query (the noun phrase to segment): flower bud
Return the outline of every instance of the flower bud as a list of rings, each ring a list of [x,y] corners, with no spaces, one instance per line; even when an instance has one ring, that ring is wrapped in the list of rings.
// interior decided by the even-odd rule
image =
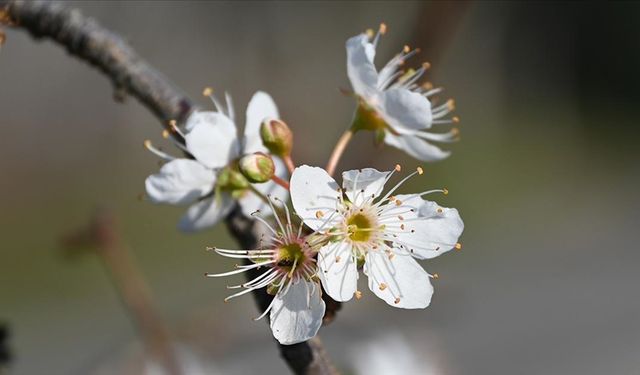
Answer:
[[[243,156],[239,161],[239,169],[246,179],[253,183],[261,183],[269,181],[275,173],[275,166],[271,157],[265,153],[259,152]]]
[[[222,170],[219,174],[216,183],[217,188],[232,192],[234,191],[238,191],[240,192],[249,187],[250,185],[249,183],[242,173],[241,173],[236,169],[231,167],[227,167]]]
[[[293,143],[293,136],[291,131],[287,125],[282,121],[277,119],[267,118],[261,123],[260,133],[264,146],[273,154],[280,157],[285,157],[290,155]]]

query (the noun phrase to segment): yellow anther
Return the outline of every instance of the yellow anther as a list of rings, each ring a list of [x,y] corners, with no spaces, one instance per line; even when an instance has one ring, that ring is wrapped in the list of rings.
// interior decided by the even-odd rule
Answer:
[[[462,248],[462,244],[460,243],[456,243],[454,247],[455,247],[456,250],[461,250]]]
[[[381,23],[379,27],[379,33],[383,35],[386,33],[387,29],[387,25],[385,23]]]
[[[395,201],[396,206],[397,205],[398,206],[402,205],[402,201],[398,199]]]
[[[175,119],[174,121],[173,119],[169,121],[169,125],[173,128],[176,128],[177,127],[177,123]]]
[[[210,87],[205,87],[203,90],[202,94],[207,97],[211,96],[213,93],[213,89]]]
[[[450,111],[451,109],[451,111],[455,109],[455,100],[453,99],[449,99],[447,102],[447,106]]]
[[[319,219],[323,217],[324,215],[325,214],[321,211],[319,210],[317,211],[316,211],[315,215],[317,219]]]
[[[424,172],[423,168],[421,167],[417,167],[416,169],[419,175],[422,175]]]
[[[431,66],[432,65],[428,62],[423,62],[422,65],[422,67],[426,70],[430,68]]]
[[[382,283],[379,285],[379,289],[382,291],[386,289],[387,287],[388,286],[384,283]]]
[[[394,168],[396,172],[400,172],[401,170],[402,169],[400,164],[396,164]]]
[[[407,45],[406,44],[403,48],[403,51],[405,54],[410,52],[410,47]]]
[[[162,131],[162,136],[164,139],[168,139],[170,134],[168,130],[167,131],[166,129]]]
[[[438,279],[439,277],[438,273],[435,273],[431,276],[435,279]]]
[[[429,90],[433,89],[434,86],[433,85],[431,82],[425,82],[422,86],[425,90]]]
[[[356,299],[359,300],[362,298],[362,292],[357,290],[356,290],[354,294]]]
[[[450,194],[449,193],[448,189],[446,188],[441,189],[443,190],[443,194],[446,195]]]
[[[367,29],[365,32],[365,33],[368,37],[369,38],[373,38],[375,34],[376,33],[372,30],[374,29]]]
[[[148,140],[144,140],[143,145],[144,143],[144,147],[148,149],[152,147],[152,145],[151,141],[147,139]]]
[[[458,136],[460,134],[460,130],[457,128],[453,128],[452,127],[451,132],[453,136]]]
[[[453,116],[455,117],[451,117],[453,118],[451,119],[453,123],[459,123],[460,121],[459,117],[457,116]]]

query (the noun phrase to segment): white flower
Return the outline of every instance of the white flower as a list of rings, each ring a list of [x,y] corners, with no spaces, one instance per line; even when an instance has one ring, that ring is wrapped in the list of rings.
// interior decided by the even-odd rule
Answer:
[[[326,292],[336,301],[347,301],[355,294],[358,299],[362,294],[357,290],[358,266],[364,262],[363,271],[368,277],[368,287],[379,297],[390,305],[405,308],[424,308],[429,305],[433,291],[430,281],[430,277],[413,258],[424,259],[432,258],[461,245],[457,241],[462,232],[464,225],[456,209],[442,208],[433,202],[423,200],[421,196],[435,192],[446,193],[446,190],[434,190],[412,195],[392,195],[406,180],[417,173],[423,173],[421,169],[406,177],[381,197],[384,186],[394,172],[380,172],[374,169],[351,170],[343,173],[343,189],[321,168],[302,166],[293,171],[290,186],[291,198],[295,211],[310,228],[329,237],[329,241],[319,250],[318,258],[319,276]],[[395,171],[400,169],[397,165]]]
[[[456,127],[447,133],[433,133],[425,131],[435,124],[446,124],[459,121],[456,116],[451,119],[444,119],[454,108],[453,99],[433,108],[429,98],[443,90],[439,88],[434,88],[429,84],[419,85],[418,81],[430,66],[426,62],[417,70],[410,69],[406,71],[399,70],[406,60],[418,52],[406,46],[378,72],[374,64],[375,50],[381,35],[386,31],[384,23],[374,37],[372,32],[364,33],[351,38],[346,42],[347,56],[347,72],[353,88],[360,100],[354,121],[354,128],[359,129],[375,130],[384,136],[385,143],[405,151],[412,156],[423,161],[432,161],[446,158],[451,153],[443,150],[427,141],[444,142],[451,142],[457,139],[458,131]]]
[[[314,243],[318,239],[311,235],[302,235],[302,224],[296,230],[292,224],[288,208],[283,203],[281,207],[286,211],[286,222],[281,219],[273,205],[271,207],[278,225],[276,230],[255,212],[253,216],[267,226],[272,235],[270,241],[259,249],[251,250],[232,250],[213,248],[218,254],[231,258],[244,259],[249,265],[236,265],[236,270],[219,274],[206,274],[210,277],[219,277],[243,273],[251,270],[266,269],[251,281],[228,288],[242,288],[243,290],[226,298],[225,302],[231,299],[265,287],[274,297],[270,305],[256,320],[260,319],[270,312],[270,325],[274,336],[281,344],[288,345],[305,341],[315,336],[321,325],[325,310],[325,304],[321,297],[321,290],[317,277]]]
[[[145,141],[145,146],[151,151],[168,162],[161,167],[159,173],[149,176],[145,182],[147,196],[152,202],[179,205],[187,204],[191,205],[179,222],[178,227],[185,231],[194,231],[213,226],[233,208],[234,201],[238,200],[243,212],[248,215],[257,210],[266,207],[263,201],[249,190],[249,184],[233,165],[241,155],[266,150],[262,144],[259,131],[262,120],[266,118],[278,118],[278,110],[271,97],[263,92],[256,92],[247,107],[244,135],[239,138],[231,98],[226,94],[226,109],[211,95],[217,111],[194,112],[187,120],[184,133],[174,125],[174,136],[184,141],[184,145],[180,142],[174,142],[181,150],[193,156],[193,158],[176,158],[153,147],[150,141]],[[271,194],[284,199],[288,194],[285,189],[271,182],[253,186],[263,194]],[[276,174],[282,178],[288,176],[283,162],[278,158],[273,158],[276,165]]]

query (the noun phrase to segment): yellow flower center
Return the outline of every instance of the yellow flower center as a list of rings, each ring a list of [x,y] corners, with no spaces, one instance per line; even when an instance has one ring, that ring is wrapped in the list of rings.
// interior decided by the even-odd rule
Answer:
[[[347,229],[349,233],[349,237],[352,241],[361,242],[365,242],[369,240],[372,234],[372,230],[373,226],[372,220],[364,214],[358,213],[348,218],[347,223]]]
[[[291,243],[283,246],[278,249],[278,260],[277,265],[290,271],[295,267],[303,263],[305,259],[305,255],[300,244],[296,243]]]

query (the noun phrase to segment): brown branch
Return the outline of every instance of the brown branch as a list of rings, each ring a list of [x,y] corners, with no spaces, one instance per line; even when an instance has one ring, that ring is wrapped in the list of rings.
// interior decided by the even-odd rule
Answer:
[[[0,20],[26,30],[36,39],[45,38],[53,40],[62,46],[72,55],[94,66],[106,75],[112,82],[116,90],[115,99],[120,100],[127,94],[134,96],[158,118],[165,127],[170,119],[182,123],[196,107],[193,102],[165,77],[146,62],[117,34],[104,28],[91,18],[83,16],[78,9],[68,9],[59,3],[50,1],[34,1],[0,0]],[[295,374],[336,374],[319,341],[315,340],[312,345],[307,342],[288,346],[280,345],[281,355]],[[226,221],[228,228],[237,241],[246,248],[247,244],[254,246],[257,242],[256,224],[242,215],[241,211],[236,209],[229,216]],[[259,307],[269,300],[269,296],[262,290],[255,294]]]

